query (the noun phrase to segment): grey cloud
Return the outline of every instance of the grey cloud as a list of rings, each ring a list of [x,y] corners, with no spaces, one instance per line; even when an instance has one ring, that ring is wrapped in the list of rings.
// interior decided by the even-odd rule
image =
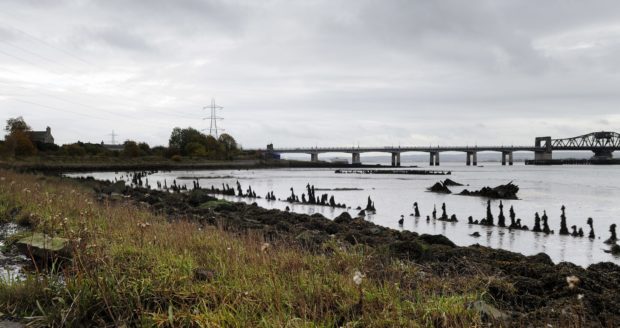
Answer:
[[[82,116],[76,126],[75,117],[62,111],[50,116],[43,107],[21,105],[17,108],[36,125],[58,127],[60,142],[89,139],[98,142],[114,128],[124,138],[142,139],[164,145],[173,126],[204,126],[202,107],[214,96],[225,108],[223,125],[247,147],[262,146],[268,142],[291,146],[345,144],[468,143],[500,142],[529,144],[535,135],[576,135],[599,129],[614,129],[620,122],[614,115],[620,103],[619,86],[620,6],[616,1],[572,2],[475,1],[346,0],[283,1],[208,0],[97,1],[27,2],[12,0],[0,5],[4,11],[16,13],[5,24],[24,30],[93,64],[76,63],[76,59],[15,34],[12,40],[23,47],[72,69],[48,71],[45,63],[31,57],[38,67],[0,55],[0,67],[17,71],[29,90],[20,90],[19,97],[37,103],[49,103],[41,93],[65,90],[54,94],[71,102],[53,103],[57,108],[107,117],[104,121]],[[15,100],[0,100],[0,106],[16,106]],[[88,110],[74,103],[89,103]],[[0,72],[3,81],[12,76]],[[0,45],[0,51],[14,51]]]

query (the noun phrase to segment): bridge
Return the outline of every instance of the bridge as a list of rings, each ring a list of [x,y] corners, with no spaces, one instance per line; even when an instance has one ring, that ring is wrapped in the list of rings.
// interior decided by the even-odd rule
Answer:
[[[611,159],[613,152],[620,149],[620,133],[601,131],[571,138],[553,139],[549,136],[535,138],[534,146],[448,146],[426,147],[422,146],[404,147],[326,147],[300,148],[274,148],[273,145],[268,145],[267,149],[257,149],[253,150],[274,154],[309,154],[312,162],[319,162],[319,154],[326,153],[349,153],[352,157],[351,164],[361,164],[361,153],[391,153],[391,164],[396,167],[401,165],[401,154],[409,152],[424,152],[430,154],[429,165],[434,166],[440,166],[440,152],[464,152],[466,156],[466,165],[477,165],[477,152],[496,152],[501,153],[502,165],[513,165],[513,153],[521,151],[534,152],[536,161],[550,161],[554,151],[592,151],[595,159]]]

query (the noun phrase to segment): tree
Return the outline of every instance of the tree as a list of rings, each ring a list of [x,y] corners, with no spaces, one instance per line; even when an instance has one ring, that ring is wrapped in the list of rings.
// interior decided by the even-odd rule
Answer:
[[[185,151],[185,153],[190,156],[197,156],[202,157],[207,155],[207,153],[205,147],[201,144],[197,142],[191,142],[186,146]]]
[[[5,131],[9,132],[11,134],[17,131],[26,132],[26,131],[30,131],[30,127],[20,115],[19,117],[15,118],[9,118],[5,127]]]
[[[236,141],[231,135],[225,133],[221,135],[220,135],[218,139],[218,141],[223,150],[225,159],[232,159],[232,156],[237,152],[238,148]]]
[[[16,130],[5,138],[7,148],[12,155],[17,156],[31,156],[36,154],[37,150],[31,141],[29,137],[25,131]]]
[[[123,155],[127,156],[128,157],[136,157],[140,155],[140,149],[135,141],[128,140],[124,142]]]
[[[171,136],[169,140],[169,148],[174,149],[178,149],[181,155],[189,155],[187,152],[187,145],[193,142],[198,143],[204,146],[208,145],[207,144],[207,136],[200,132],[190,127],[185,129],[177,128],[173,129]]]
[[[143,142],[139,143],[138,142],[138,146],[140,150],[143,155],[146,155],[151,153],[151,149],[149,145],[147,143]]]
[[[9,134],[5,136],[5,152],[10,156],[28,156],[35,155],[37,151],[28,134],[30,128],[21,116],[20,117],[8,119],[5,129]]]
[[[205,148],[206,148],[207,156],[211,159],[220,159],[223,157],[222,154],[222,149],[219,143],[216,138],[210,135],[206,137]]]

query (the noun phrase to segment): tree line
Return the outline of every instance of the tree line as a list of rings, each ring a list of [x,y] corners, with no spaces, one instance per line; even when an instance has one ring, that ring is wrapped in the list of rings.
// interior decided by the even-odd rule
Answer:
[[[75,157],[86,156],[121,157],[132,158],[146,156],[156,156],[177,160],[183,157],[193,157],[214,160],[231,160],[240,154],[241,150],[235,139],[230,134],[222,134],[217,138],[203,133],[191,127],[185,128],[176,127],[172,131],[169,141],[168,147],[162,146],[152,147],[145,142],[139,142],[132,140],[126,140],[121,147],[115,147],[114,149],[102,143],[91,143],[78,141],[74,143],[59,145],[41,142],[32,137],[32,129],[21,116],[7,120],[5,128],[6,134],[3,141],[0,141],[0,156],[4,158],[16,158],[31,157],[39,155],[50,155]]]

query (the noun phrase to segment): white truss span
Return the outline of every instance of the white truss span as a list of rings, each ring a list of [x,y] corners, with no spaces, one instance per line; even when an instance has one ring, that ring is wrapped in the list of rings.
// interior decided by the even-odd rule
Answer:
[[[608,148],[612,150],[616,150],[620,149],[620,134],[613,132],[596,132],[572,138],[558,139],[552,139],[552,150],[590,150],[595,149]]]

